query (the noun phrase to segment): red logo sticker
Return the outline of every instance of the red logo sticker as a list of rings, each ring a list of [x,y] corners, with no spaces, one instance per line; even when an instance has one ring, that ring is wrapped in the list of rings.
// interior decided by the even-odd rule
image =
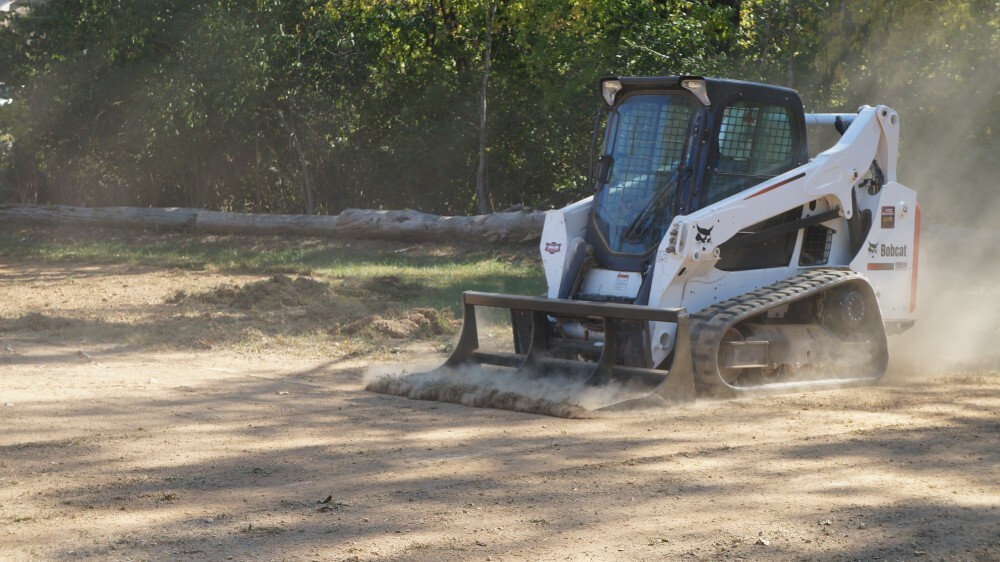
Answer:
[[[561,251],[562,243],[552,242],[547,242],[545,245],[545,251],[551,254],[557,253]]]

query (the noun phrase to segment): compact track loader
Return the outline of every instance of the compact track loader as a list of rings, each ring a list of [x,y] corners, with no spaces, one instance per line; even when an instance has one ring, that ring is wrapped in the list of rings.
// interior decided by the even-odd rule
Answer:
[[[588,411],[662,406],[703,396],[734,396],[749,392],[788,391],[875,383],[888,366],[886,334],[902,332],[914,323],[920,214],[914,191],[896,181],[899,116],[889,106],[861,107],[856,114],[805,114],[798,93],[783,87],[703,77],[608,77],[599,86],[607,108],[601,154],[592,167],[594,196],[547,213],[539,248],[549,291],[544,298],[465,292],[463,329],[453,353],[444,366],[431,372],[375,381],[368,389],[416,397],[569,416],[586,415]],[[476,312],[484,307],[510,310],[511,351],[482,350]],[[807,124],[841,134],[836,144],[810,159],[807,144]]]

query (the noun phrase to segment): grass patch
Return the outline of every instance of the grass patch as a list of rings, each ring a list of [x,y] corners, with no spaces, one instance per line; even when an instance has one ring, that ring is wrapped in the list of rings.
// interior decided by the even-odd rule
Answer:
[[[83,261],[92,264],[150,265],[198,270],[264,273],[310,274],[317,270],[340,270],[346,273],[356,270],[393,268],[400,265],[430,266],[452,264],[456,258],[478,259],[501,256],[517,261],[523,260],[526,249],[534,258],[536,250],[522,246],[480,246],[430,243],[418,244],[384,241],[339,240],[303,237],[223,235],[205,235],[173,232],[163,233],[117,229],[79,227],[73,228],[40,228],[6,225],[0,227],[0,257],[57,261]]]
[[[338,354],[355,355],[391,350],[398,339],[448,339],[457,331],[461,316],[461,292],[471,290],[527,295],[540,295],[546,288],[536,248],[529,246],[488,246],[425,244],[270,236],[208,236],[186,233],[156,233],[98,228],[51,229],[0,226],[0,259],[9,262],[40,262],[113,266],[155,271],[174,270],[182,284],[186,274],[175,270],[258,276],[257,280],[236,279],[207,290],[173,283],[157,305],[145,305],[143,311],[109,315],[84,292],[69,309],[51,308],[23,311],[17,317],[0,318],[0,331],[44,332],[59,338],[86,337],[92,341],[123,343],[137,347],[202,348],[229,347],[253,353],[288,346],[321,350],[338,349]],[[81,301],[91,303],[86,311],[78,305]]]
[[[394,301],[407,300],[418,306],[437,308],[450,307],[457,310],[460,292],[470,290],[534,295],[544,292],[544,279],[535,247],[519,245],[482,247],[472,245],[319,239],[302,237],[203,235],[183,233],[161,233],[99,228],[40,228],[0,226],[0,258],[24,260],[143,266],[229,273],[278,274],[314,276],[339,281],[348,289]]]

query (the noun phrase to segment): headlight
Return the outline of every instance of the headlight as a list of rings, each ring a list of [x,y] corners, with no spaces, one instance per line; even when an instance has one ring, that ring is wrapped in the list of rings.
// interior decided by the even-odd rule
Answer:
[[[609,106],[613,105],[615,96],[622,88],[621,80],[613,79],[602,81],[602,97]]]
[[[694,94],[701,103],[706,106],[710,106],[711,104],[707,94],[707,90],[705,81],[701,79],[686,79],[681,81],[681,86]]]

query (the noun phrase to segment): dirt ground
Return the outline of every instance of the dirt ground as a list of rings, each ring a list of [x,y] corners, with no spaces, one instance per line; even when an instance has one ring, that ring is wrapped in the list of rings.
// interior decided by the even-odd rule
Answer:
[[[877,387],[720,402],[700,402],[673,410],[574,420],[403,399],[362,391],[373,357],[273,342],[262,329],[258,346],[219,346],[195,336],[189,348],[150,345],[141,333],[189,329],[190,323],[177,322],[176,295],[253,282],[266,277],[126,267],[6,261],[0,269],[0,560],[923,560],[1000,561],[1000,377],[995,359],[963,368],[943,368],[927,363],[894,364],[891,374]],[[445,356],[427,340],[398,342],[401,364]]]

